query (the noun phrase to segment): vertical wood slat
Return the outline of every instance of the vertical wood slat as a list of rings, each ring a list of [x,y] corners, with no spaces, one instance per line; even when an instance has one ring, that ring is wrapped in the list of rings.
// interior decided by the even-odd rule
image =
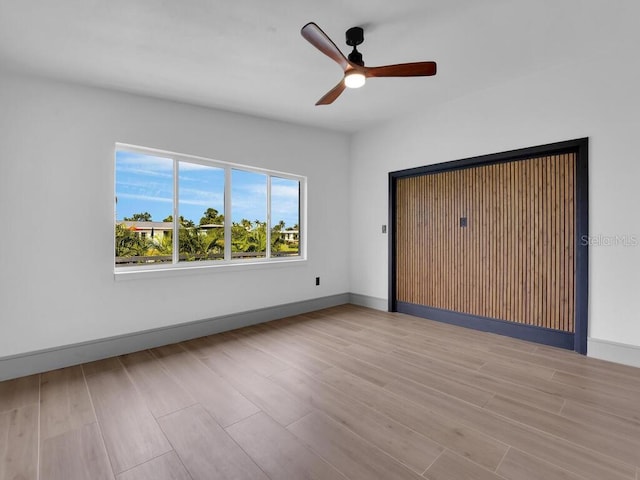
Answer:
[[[575,154],[569,153],[528,159],[398,179],[396,191],[396,279],[396,297],[399,301],[569,332],[574,332],[574,290]],[[459,227],[462,216],[467,218],[467,227]]]
[[[575,255],[574,248],[575,244],[574,240],[575,234],[575,221],[567,221],[566,224],[570,232],[570,237],[566,240],[568,247],[568,263],[569,275],[568,300],[567,305],[569,313],[569,331],[575,331],[575,319],[573,312],[575,301]],[[571,219],[575,218],[576,209],[575,204],[575,187],[576,165],[574,156],[571,168],[570,174],[567,175],[568,179],[567,199],[566,203]]]

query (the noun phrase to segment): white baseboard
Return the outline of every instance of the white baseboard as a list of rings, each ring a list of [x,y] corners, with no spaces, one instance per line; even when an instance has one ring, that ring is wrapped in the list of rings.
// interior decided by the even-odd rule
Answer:
[[[610,341],[592,338],[588,338],[587,348],[588,356],[617,363],[624,364],[636,367],[640,367],[640,347],[632,345],[619,343]]]
[[[350,303],[350,293],[335,295],[233,314],[171,326],[59,347],[0,358],[0,381],[24,376],[134,352],[226,331],[335,306]]]
[[[369,296],[360,294],[350,293],[350,303],[356,305],[370,308],[383,311],[388,311],[388,303],[387,299]]]

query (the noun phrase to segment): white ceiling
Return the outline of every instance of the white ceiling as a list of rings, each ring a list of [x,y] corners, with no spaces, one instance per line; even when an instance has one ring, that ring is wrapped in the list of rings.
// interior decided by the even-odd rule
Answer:
[[[347,131],[355,131],[480,90],[490,88],[524,75],[577,60],[587,60],[611,33],[603,31],[608,2],[593,0],[320,0],[0,0],[0,65],[7,69],[299,123]],[[313,20],[347,53],[343,34],[350,26],[364,26],[366,42],[359,48],[368,66],[435,59],[439,69],[436,77],[371,79],[363,89],[346,91],[333,105],[317,107],[313,104],[342,78],[339,67],[300,37],[300,27]]]

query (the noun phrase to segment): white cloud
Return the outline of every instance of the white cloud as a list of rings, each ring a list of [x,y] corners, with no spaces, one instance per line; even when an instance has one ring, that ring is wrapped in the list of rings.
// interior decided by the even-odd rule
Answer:
[[[297,184],[294,186],[290,186],[273,184],[271,190],[271,194],[272,198],[285,199],[292,199],[297,202],[299,195],[299,188]]]
[[[120,193],[116,196],[119,198],[123,198],[137,200],[141,200],[158,202],[167,203],[172,203],[173,199],[170,197],[167,198],[149,195],[139,194]]]

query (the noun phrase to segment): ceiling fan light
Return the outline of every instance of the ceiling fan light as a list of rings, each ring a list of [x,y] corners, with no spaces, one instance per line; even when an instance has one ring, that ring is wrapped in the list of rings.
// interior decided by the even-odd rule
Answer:
[[[360,88],[365,84],[366,80],[365,75],[361,73],[357,72],[351,72],[346,74],[344,79],[345,85],[349,88]]]

